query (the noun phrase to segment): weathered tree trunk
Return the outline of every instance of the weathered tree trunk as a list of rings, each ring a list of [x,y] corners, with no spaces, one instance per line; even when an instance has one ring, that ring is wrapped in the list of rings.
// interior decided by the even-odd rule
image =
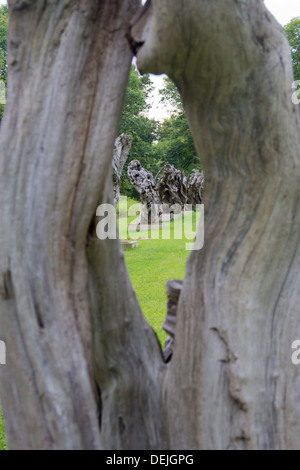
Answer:
[[[210,0],[194,1],[152,0],[145,9],[145,13],[130,30],[138,51],[138,66],[142,72],[167,73],[178,85],[205,175],[205,248],[199,252],[192,252],[187,265],[187,273],[178,311],[175,348],[166,383],[167,420],[171,430],[169,444],[172,448],[239,449],[254,448],[265,449],[300,448],[300,370],[291,363],[291,343],[300,336],[299,306],[300,302],[300,207],[300,109],[291,101],[293,77],[289,47],[282,29],[266,9],[262,0],[250,0],[246,2]]]
[[[114,206],[117,207],[120,197],[120,189],[122,173],[123,169],[128,157],[132,144],[129,137],[125,134],[121,134],[115,141],[114,145],[114,149],[112,165],[113,173],[113,182],[114,202]]]
[[[174,357],[167,367],[163,362],[161,350],[154,334],[143,318],[127,274],[123,253],[117,240],[99,241],[95,233],[95,215],[98,204],[113,201],[111,170],[113,147],[131,59],[124,37],[127,24],[139,2],[126,0],[26,1],[10,0],[9,78],[8,107],[1,129],[0,250],[0,335],[7,343],[8,364],[0,367],[0,393],[10,448],[86,449],[239,448],[300,448],[300,372],[291,362],[291,342],[300,336],[298,317],[300,248],[299,183],[299,108],[291,103],[292,69],[288,45],[281,29],[260,1],[210,0],[152,0],[133,22],[131,44],[138,52],[138,62],[142,71],[167,72],[179,87],[206,177],[206,241],[204,250],[191,253],[177,314]]]
[[[151,368],[156,361],[161,361],[161,352],[155,336],[143,318],[129,282],[123,257],[117,241],[100,242],[94,239],[93,222],[98,204],[112,201],[111,171],[113,150],[132,57],[125,36],[129,20],[139,5],[138,1],[120,0],[34,1],[10,0],[9,64],[9,83],[7,113],[1,128],[1,184],[0,201],[1,215],[0,280],[1,302],[0,334],[7,342],[7,366],[1,368],[1,397],[5,418],[8,441],[11,448],[88,449],[107,447],[159,446],[159,431],[148,417],[152,404],[159,407],[159,397],[156,392],[161,367]],[[106,353],[107,342],[115,341],[112,353]],[[142,349],[130,345],[142,341]],[[99,420],[104,423],[101,438]],[[86,250],[91,258],[88,269]],[[152,388],[146,397],[146,385]]]
[[[191,174],[186,177],[183,171],[178,170],[172,165],[166,163],[162,174],[156,182],[156,186],[161,204],[167,204],[168,206],[179,205],[184,209],[184,205],[191,205],[195,208],[202,203],[204,187],[204,175],[197,170],[194,169]]]
[[[184,173],[168,163],[165,164],[163,172],[159,172],[155,179],[152,172],[142,167],[138,160],[133,160],[128,167],[128,175],[131,183],[140,194],[142,206],[139,218],[139,224],[144,225],[156,224],[160,221],[160,217],[165,212],[170,216],[170,208],[177,210],[179,214],[187,205],[191,205],[194,209],[202,203],[204,188],[204,175],[195,169],[187,178]]]
[[[146,225],[157,224],[159,221],[160,209],[159,205],[160,201],[158,192],[156,188],[156,182],[154,178],[152,173],[144,168],[142,166],[138,160],[134,160],[129,164],[128,169],[128,175],[131,183],[140,195],[142,205],[139,217],[138,224],[142,225]]]

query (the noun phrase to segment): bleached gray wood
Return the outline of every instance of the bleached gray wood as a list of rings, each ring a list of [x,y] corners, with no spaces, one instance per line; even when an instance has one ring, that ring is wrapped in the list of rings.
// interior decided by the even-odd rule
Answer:
[[[201,0],[153,0],[147,4],[144,15],[131,27],[132,42],[138,52],[137,64],[141,72],[167,73],[178,86],[205,174],[205,248],[199,252],[192,252],[187,264],[187,272],[178,312],[175,349],[166,384],[166,417],[170,430],[170,448],[235,449],[300,449],[300,370],[291,363],[291,343],[300,336],[299,306],[300,302],[300,210],[300,108],[291,101],[293,77],[289,47],[282,29],[265,7],[262,0]]]
[[[206,233],[204,250],[191,253],[177,314],[175,353],[169,366],[164,365],[158,340],[143,318],[126,270],[119,241],[96,239],[96,209],[101,202],[112,202],[111,166],[113,150],[131,59],[124,37],[128,22],[140,3],[133,0],[74,1],[10,0],[9,76],[8,107],[1,129],[0,184],[0,336],[7,344],[7,365],[0,367],[0,393],[10,447],[28,449],[254,449],[289,449],[300,448],[300,370],[291,363],[291,343],[300,336],[299,307],[300,226],[299,203],[300,110],[291,101],[293,79],[289,47],[281,28],[259,0],[152,0],[132,22],[131,45],[138,53],[138,65],[143,72],[168,73],[178,86],[205,172]]]
[[[114,149],[112,165],[113,173],[113,182],[114,202],[114,206],[117,207],[120,197],[120,189],[122,173],[123,169],[128,157],[132,144],[130,138],[125,134],[121,134],[115,141],[114,145]]]
[[[147,339],[143,351],[151,343],[151,353],[161,357],[156,338],[142,317],[128,280],[123,256],[116,242],[111,246],[93,238],[92,224],[98,205],[109,198],[105,188],[111,172],[113,150],[132,57],[125,36],[128,21],[138,6],[138,1],[121,0],[96,2],[92,0],[68,1],[25,1],[10,0],[9,64],[9,85],[6,117],[1,127],[0,255],[1,335],[7,344],[7,366],[1,368],[1,397],[5,418],[7,436],[10,448],[35,449],[93,449],[118,445],[118,433],[125,435],[124,446],[133,447],[132,441],[147,446],[145,436],[148,430],[155,447],[158,432],[153,425],[143,433],[138,422],[141,406],[130,412],[130,418],[135,419],[139,430],[137,438],[126,427],[128,410],[125,405],[115,417],[108,406],[117,407],[112,389],[122,390],[124,402],[131,392],[132,401],[142,394],[147,402],[149,380],[140,371],[150,352],[135,353],[142,366],[134,367],[136,378],[124,361],[122,373],[131,379],[134,392],[122,389],[122,378],[115,377],[108,385],[100,377],[97,386],[98,370],[108,368],[113,374],[111,352],[106,350],[105,356],[93,357],[93,336],[109,342],[109,330],[116,329],[115,335],[119,338],[117,319],[107,318],[108,326],[103,321],[101,334],[97,329],[101,316],[115,310],[124,315],[120,321],[124,338],[131,341]],[[99,264],[104,283],[95,286],[102,303],[96,306],[88,291],[88,272],[86,249],[90,239],[95,257],[90,263]],[[99,422],[100,402],[98,389],[103,387],[102,405],[109,420],[103,422],[101,437]],[[125,307],[116,306],[115,280]],[[120,430],[113,433],[113,442],[107,441],[106,435],[120,423]],[[136,312],[140,329],[137,334],[131,316]],[[130,325],[130,338],[122,326],[128,321]],[[96,275],[91,270],[90,284],[97,283]],[[95,252],[104,249],[106,260]],[[114,299],[110,294],[105,282],[114,290]],[[92,327],[91,310],[97,313]],[[127,305],[125,301],[131,295],[133,299]]]
[[[154,225],[158,223],[160,214],[160,201],[158,192],[156,186],[156,182],[152,172],[144,168],[138,160],[132,160],[128,167],[128,175],[131,183],[140,195],[141,203],[142,204],[138,222],[139,225]]]

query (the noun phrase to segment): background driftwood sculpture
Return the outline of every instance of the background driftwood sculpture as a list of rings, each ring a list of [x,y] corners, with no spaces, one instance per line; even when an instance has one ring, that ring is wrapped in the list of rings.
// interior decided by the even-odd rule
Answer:
[[[144,168],[142,166],[138,160],[134,160],[129,164],[128,169],[128,174],[131,183],[139,193],[140,195],[142,206],[139,219],[139,223],[142,225],[154,224],[159,222],[159,210],[160,201],[158,192],[156,188],[156,182],[154,178],[152,173]]]
[[[156,186],[159,196],[160,202],[169,206],[177,204],[184,208],[184,206],[190,204],[194,209],[196,205],[202,203],[204,187],[204,175],[198,170],[194,169],[190,175],[185,176],[184,172],[177,169],[172,165],[166,162],[162,175],[157,179]]]
[[[139,161],[135,160],[130,163],[128,167],[128,175],[132,185],[136,188],[140,195],[142,204],[140,223],[144,224],[157,223],[161,214],[167,209],[172,206],[177,205],[183,209],[185,205],[192,205],[194,210],[197,204],[201,204],[202,202],[204,187],[204,174],[194,169],[190,175],[185,176],[184,172],[177,169],[172,165],[168,163],[165,164],[162,174],[159,173],[155,179],[152,173],[141,166]]]
[[[114,203],[115,207],[117,206],[119,201],[120,195],[120,184],[123,168],[127,160],[132,144],[130,138],[126,134],[122,134],[115,140],[114,147],[114,151],[112,164],[113,172],[113,183],[114,199]]]
[[[204,173],[196,169],[194,169],[191,174],[187,178],[186,186],[187,196],[187,204],[191,204],[195,210],[196,205],[204,203],[203,202],[204,190],[205,186],[205,182]]]

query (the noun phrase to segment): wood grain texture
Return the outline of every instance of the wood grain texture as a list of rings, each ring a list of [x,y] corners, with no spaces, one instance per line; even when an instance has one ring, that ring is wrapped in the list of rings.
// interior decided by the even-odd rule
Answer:
[[[142,72],[167,73],[179,87],[188,119],[205,174],[205,248],[201,251],[192,253],[187,264],[187,273],[178,311],[175,348],[166,383],[167,409],[166,415],[171,431],[169,444],[172,448],[233,449],[292,449],[300,447],[300,409],[299,390],[300,370],[291,363],[291,344],[300,334],[299,310],[300,252],[299,244],[300,226],[299,198],[300,194],[300,108],[291,103],[293,77],[289,47],[283,31],[261,1],[209,0],[152,0],[142,21],[132,28],[131,33],[136,43],[143,44],[138,51],[137,63]]]
[[[138,10],[138,0],[68,1],[10,0],[9,83],[7,111],[1,125],[0,186],[0,335],[7,343],[8,365],[0,368],[0,393],[10,448],[37,449],[292,449],[300,448],[300,371],[291,362],[291,343],[300,336],[299,307],[300,226],[299,203],[300,108],[291,103],[292,66],[288,44],[282,30],[260,0],[152,0],[131,23],[132,44],[137,50],[139,67],[143,72],[168,73],[179,88],[205,174],[206,235],[204,249],[190,255],[177,313],[175,351],[170,365],[165,365],[157,338],[142,315],[128,275],[119,241],[96,239],[97,205],[113,201],[111,165],[115,140],[132,57],[124,37],[131,17]]]
[[[1,127],[1,177],[0,206],[1,214],[0,281],[2,294],[0,319],[1,334],[7,341],[8,365],[1,368],[1,399],[6,420],[7,437],[11,448],[36,449],[93,449],[101,447],[92,358],[92,329],[86,253],[87,236],[98,205],[104,195],[104,187],[110,171],[113,150],[132,57],[124,36],[130,18],[138,8],[139,1],[100,1],[85,0],[69,1],[18,1],[10,0],[9,83],[7,112]]]

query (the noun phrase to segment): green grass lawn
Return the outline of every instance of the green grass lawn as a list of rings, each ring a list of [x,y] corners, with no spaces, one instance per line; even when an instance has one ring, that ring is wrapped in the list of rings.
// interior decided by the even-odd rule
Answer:
[[[5,435],[3,419],[1,405],[0,407],[0,450],[6,450],[7,448],[7,444]]]
[[[167,335],[162,329],[162,325],[165,319],[167,302],[166,290],[165,286],[167,281],[171,279],[184,279],[185,268],[184,268],[187,256],[187,252],[183,243],[176,240],[141,240],[138,248],[134,250],[125,252],[125,256],[131,280],[135,290],[143,312],[146,318],[155,330],[160,341],[163,345]]]
[[[185,230],[182,229],[182,220],[178,219],[170,223],[166,223],[163,229],[157,230],[150,233],[145,232],[135,233],[133,239],[141,237],[138,249],[125,251],[125,256],[130,276],[144,315],[156,332],[162,346],[166,338],[166,335],[162,328],[165,318],[167,305],[166,286],[166,282],[171,279],[184,279],[185,271],[185,265],[189,252],[186,246],[187,242],[191,244],[192,240],[182,239],[175,239],[180,237],[182,231],[190,238],[196,229],[196,214],[189,214],[185,220]],[[132,234],[127,232],[126,219],[120,219],[119,223],[120,239],[128,239]],[[162,239],[163,235],[166,235],[170,228],[171,240]],[[132,218],[128,218],[128,222],[132,223]],[[151,239],[144,239],[151,235]]]
[[[189,252],[186,246],[187,241],[191,243],[199,214],[194,213],[186,216],[184,226],[181,218],[175,220],[170,223],[165,223],[163,229],[155,230],[151,232],[141,232],[134,234],[128,232],[128,224],[133,222],[137,217],[124,217],[119,219],[119,230],[121,239],[128,239],[131,235],[134,239],[138,238],[142,238],[139,242],[139,246],[136,250],[125,251],[125,256],[130,276],[144,315],[155,331],[162,345],[164,344],[167,334],[162,330],[162,325],[165,319],[167,302],[166,290],[165,286],[167,281],[171,279],[183,279],[185,272],[185,265]],[[7,450],[7,445],[4,430],[2,412],[0,406],[0,450]],[[170,230],[171,239],[162,239],[167,236]],[[123,206],[120,210],[121,215],[125,215]],[[132,205],[136,201],[130,200],[129,205]],[[185,237],[181,237],[181,232],[185,234]]]

